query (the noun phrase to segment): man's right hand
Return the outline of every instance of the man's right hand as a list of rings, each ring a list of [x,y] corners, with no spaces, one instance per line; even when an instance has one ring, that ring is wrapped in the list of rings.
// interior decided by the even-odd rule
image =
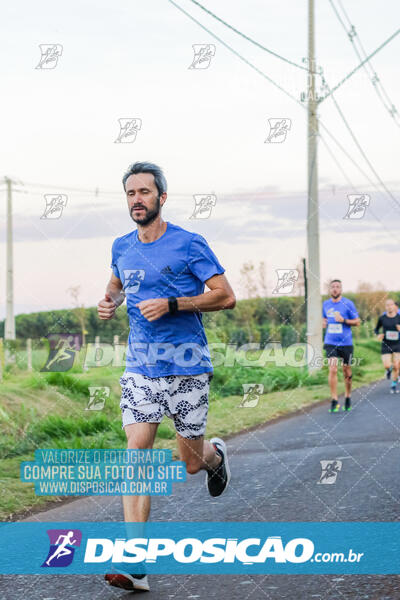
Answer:
[[[325,328],[327,327],[328,320],[326,320],[328,319],[323,317],[322,322],[322,327]]]
[[[114,317],[117,306],[110,296],[106,293],[104,298],[98,304],[98,315],[100,319],[104,320],[108,320]]]
[[[385,334],[381,333],[377,335],[377,337],[379,341],[383,341],[384,339],[384,335]]]

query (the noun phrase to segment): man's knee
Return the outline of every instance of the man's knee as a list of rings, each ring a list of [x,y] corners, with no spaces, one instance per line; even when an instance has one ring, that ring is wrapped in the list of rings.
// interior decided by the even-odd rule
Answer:
[[[151,444],[149,444],[148,440],[143,439],[132,433],[132,434],[128,435],[127,438],[127,449],[132,450],[136,450],[151,449]]]
[[[329,366],[329,371],[330,375],[336,376],[337,374],[337,365],[335,364]]]
[[[344,378],[349,382],[351,382],[352,378],[352,373],[350,368],[349,367],[345,367],[344,370]]]

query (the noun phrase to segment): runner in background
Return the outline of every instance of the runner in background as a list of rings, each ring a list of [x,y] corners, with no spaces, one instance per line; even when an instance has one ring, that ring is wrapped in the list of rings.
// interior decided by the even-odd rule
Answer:
[[[331,403],[330,412],[337,412],[341,409],[338,402],[337,381],[338,360],[341,359],[345,384],[345,404],[342,410],[351,411],[351,398],[352,376],[351,364],[353,355],[352,326],[359,326],[360,320],[355,305],[351,300],[342,296],[342,284],[340,280],[336,279],[331,281],[330,286],[330,290],[331,298],[323,302],[323,326],[326,330],[324,345],[327,355],[329,367],[329,382],[331,394]]]
[[[379,318],[374,331],[378,338],[382,342],[381,349],[382,361],[385,369],[387,378],[391,380],[391,385],[390,392],[394,393],[398,392],[397,385],[399,374],[400,348],[400,316],[397,304],[389,297],[385,303],[385,312]],[[383,332],[380,333],[381,328]]]

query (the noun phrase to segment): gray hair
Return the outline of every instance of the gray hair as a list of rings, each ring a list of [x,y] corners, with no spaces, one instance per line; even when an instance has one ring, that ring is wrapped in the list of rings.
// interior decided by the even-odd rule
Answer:
[[[128,169],[123,176],[122,181],[124,189],[125,190],[125,185],[128,178],[131,175],[142,173],[149,173],[153,175],[154,179],[159,195],[160,195],[167,191],[167,182],[163,172],[161,168],[153,163],[149,162],[136,162],[131,164]]]

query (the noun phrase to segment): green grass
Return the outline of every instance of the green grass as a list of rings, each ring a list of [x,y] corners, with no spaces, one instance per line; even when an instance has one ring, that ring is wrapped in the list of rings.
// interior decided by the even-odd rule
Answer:
[[[38,509],[50,500],[57,501],[54,497],[35,497],[32,484],[21,483],[19,479],[19,463],[24,460],[32,460],[36,448],[125,448],[125,435],[121,425],[119,402],[119,378],[124,368],[102,367],[84,371],[77,366],[75,372],[62,373],[18,372],[8,371],[1,385],[0,400],[0,427],[3,434],[0,440],[0,482],[2,489],[0,500],[0,520],[10,519],[28,508]],[[261,367],[236,365],[232,368],[221,366],[216,368],[211,385],[207,437],[231,435],[318,402],[329,397],[326,366],[311,377],[304,368],[267,366]],[[353,369],[354,388],[382,378],[383,372],[380,360],[379,344],[371,340],[356,341],[356,357],[361,358],[361,364]],[[110,394],[102,411],[85,411],[89,396],[88,386],[109,386]],[[243,396],[243,383],[262,383],[265,391],[255,408],[240,408]],[[155,447],[175,449],[175,433],[172,421],[165,418],[158,429]],[[342,374],[339,374],[339,389],[343,390]]]

